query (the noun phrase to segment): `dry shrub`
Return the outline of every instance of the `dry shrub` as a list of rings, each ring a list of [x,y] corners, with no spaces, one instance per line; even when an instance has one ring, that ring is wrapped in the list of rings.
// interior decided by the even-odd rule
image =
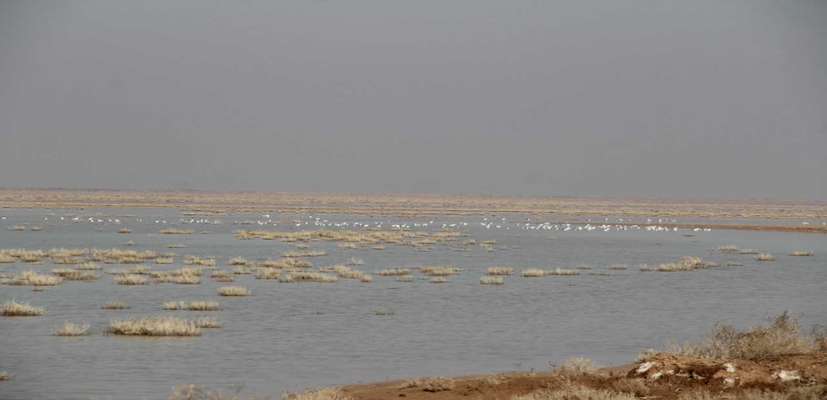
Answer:
[[[282,396],[282,400],[351,400],[351,398],[343,393],[339,389],[333,388],[324,388],[326,389],[311,390],[296,394],[291,394],[289,393]]]
[[[487,275],[511,275],[513,272],[513,268],[511,267],[489,267],[486,272]]]
[[[456,383],[454,379],[442,377],[427,377],[425,378],[421,378],[405,381],[401,387],[402,389],[409,388],[417,388],[427,392],[433,393],[453,390]]]
[[[630,393],[640,397],[645,397],[649,395],[650,390],[643,379],[637,378],[622,378],[611,382],[610,386],[612,390],[625,393]]]
[[[731,326],[719,324],[704,342],[697,344],[689,344],[675,347],[672,352],[688,356],[717,359],[727,359],[731,358],[740,359],[758,360],[785,355],[807,353],[815,349],[812,339],[801,334],[798,321],[785,312],[780,315],[768,326],[758,326],[746,331],[740,331]]]
[[[82,336],[87,335],[90,327],[89,324],[78,324],[66,321],[55,333],[56,336]]]
[[[171,317],[150,317],[150,318],[119,320],[114,320],[110,322],[109,333],[116,335],[143,336],[201,336],[200,328],[192,321]]]
[[[250,290],[244,287],[236,286],[228,286],[224,287],[217,288],[219,295],[224,296],[248,296],[252,293]]]
[[[136,274],[120,274],[114,276],[113,279],[116,284],[121,285],[133,286],[134,285],[145,285],[150,281],[144,276]]]
[[[23,271],[22,273],[13,277],[10,283],[12,285],[48,286],[54,286],[60,284],[63,279],[59,277],[55,276],[39,274],[33,271]]]
[[[569,383],[562,386],[558,389],[543,389],[524,395],[512,397],[512,400],[636,400],[635,395],[629,393],[612,391],[601,389],[595,389],[585,386],[575,385]]]
[[[573,357],[565,360],[561,366],[554,371],[555,373],[566,376],[582,376],[596,373],[597,369],[591,359],[580,357]]]
[[[27,303],[18,303],[14,300],[4,303],[0,308],[0,315],[5,316],[40,316],[45,314],[45,308],[41,307],[32,306]]]
[[[241,394],[241,386],[237,387],[229,392],[225,393],[219,390],[212,390],[196,385],[190,384],[176,386],[168,398],[168,400],[258,400],[272,400],[271,396],[262,397],[252,396],[246,396]]]
[[[129,309],[129,307],[127,303],[118,301],[115,301],[104,304],[101,308],[105,310],[118,310]]]

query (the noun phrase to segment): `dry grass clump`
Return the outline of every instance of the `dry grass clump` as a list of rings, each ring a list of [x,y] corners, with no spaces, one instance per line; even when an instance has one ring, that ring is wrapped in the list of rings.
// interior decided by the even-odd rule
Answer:
[[[228,265],[233,266],[246,266],[250,264],[248,260],[242,257],[233,257],[235,258],[231,258],[228,262]]]
[[[252,267],[244,266],[239,265],[233,268],[232,273],[235,275],[246,275],[253,274],[254,270]]]
[[[6,381],[10,379],[10,375],[8,372],[4,371],[0,371],[0,381]]]
[[[88,271],[84,271],[73,269],[69,269],[61,268],[59,269],[53,269],[52,273],[66,280],[71,281],[93,281],[98,279],[99,277],[96,273]]]
[[[202,270],[195,268],[181,268],[181,269],[164,272],[156,272],[152,273],[153,278],[159,283],[188,284],[200,284],[200,277],[202,274]]]
[[[221,287],[217,289],[219,295],[224,296],[247,296],[251,295],[251,291],[245,287],[235,286],[224,286],[226,287]]]
[[[256,273],[255,276],[256,279],[271,280],[278,280],[281,274],[281,270],[275,269],[259,268]]]
[[[734,245],[723,245],[718,247],[718,251],[725,253],[735,253],[739,252],[738,246]]]
[[[158,257],[154,260],[155,264],[162,265],[174,264],[174,258],[172,257],[165,257],[161,256],[163,257]]]
[[[762,253],[757,255],[755,258],[758,261],[764,262],[768,262],[775,261],[776,260],[774,256],[772,254],[766,253]]]
[[[220,322],[216,318],[212,317],[199,317],[194,320],[195,325],[199,328],[221,328],[222,326]]]
[[[315,257],[322,256],[326,256],[327,252],[319,250],[306,250],[302,251],[290,251],[282,253],[282,257],[289,258]]]
[[[566,384],[561,387],[553,389],[543,389],[523,395],[512,397],[512,400],[636,400],[637,398],[634,394],[602,389],[596,389],[586,386],[570,384]]]
[[[119,301],[114,301],[104,304],[101,308],[101,309],[108,310],[118,310],[129,309],[129,307],[127,303]]]
[[[163,310],[176,310],[199,311],[219,311],[220,309],[219,303],[214,301],[194,301],[190,302],[180,301],[171,301],[169,302],[165,302],[161,305]]]
[[[670,352],[687,356],[716,359],[737,359],[760,360],[784,355],[799,354],[813,351],[816,347],[812,338],[800,334],[800,327],[797,320],[785,312],[780,315],[768,326],[757,326],[745,331],[740,331],[730,325],[718,325],[704,342],[697,344],[687,344],[680,346],[673,346]]]
[[[545,276],[546,272],[545,270],[535,268],[531,268],[522,271],[521,274],[522,277],[532,278],[541,277]]]
[[[17,261],[18,260],[14,257],[8,254],[0,252],[0,263],[13,263]]]
[[[59,284],[64,280],[61,277],[48,275],[39,274],[33,271],[28,270],[14,276],[9,283],[12,285],[35,286],[54,286]]]
[[[90,326],[89,324],[78,324],[66,321],[55,333],[56,336],[82,336],[87,335],[89,330]]]
[[[233,282],[234,280],[233,276],[228,272],[226,271],[214,271],[210,276],[214,281],[219,282]]]
[[[398,268],[390,268],[384,269],[378,272],[377,274],[381,276],[402,276],[411,274],[411,273],[410,269],[406,268],[396,267]]]
[[[514,269],[511,267],[489,267],[486,272],[487,275],[498,276],[505,276],[510,275],[512,274]]]
[[[545,276],[574,276],[579,275],[579,272],[575,270],[567,269],[556,268],[552,270],[545,271]]]
[[[149,318],[118,320],[114,320],[110,322],[108,333],[116,335],[139,336],[201,336],[200,328],[193,321],[170,317],[151,317]]]
[[[433,393],[453,390],[455,386],[455,380],[451,378],[439,377],[428,377],[424,378],[420,378],[406,381],[399,387],[403,389],[412,388],[416,388],[424,391]]]
[[[153,260],[158,257],[157,252],[147,250],[147,251],[124,250],[115,248],[111,249],[91,249],[91,261],[102,262],[106,264],[139,264],[148,261]]]
[[[298,258],[283,258],[279,260],[265,260],[257,264],[257,267],[264,268],[291,269],[312,268],[313,264],[306,260]]]
[[[461,272],[461,269],[453,266],[425,266],[420,268],[420,272],[427,276],[438,277],[445,277],[458,274]]]
[[[707,264],[699,257],[685,256],[676,262],[661,264],[653,270],[661,272],[681,272],[692,271],[712,266],[712,264]]]
[[[322,241],[341,242],[339,247],[354,248],[360,246],[372,246],[393,244],[397,245],[420,246],[448,242],[456,240],[463,234],[459,232],[414,232],[403,230],[370,230],[366,231],[340,230],[326,230],[287,232],[273,231],[242,231],[236,232],[236,238],[244,240],[252,239],[275,240],[280,240],[284,242],[308,242],[314,240]]]
[[[113,280],[116,284],[121,285],[131,286],[138,285],[145,285],[149,283],[149,279],[143,275],[135,274],[120,274],[113,276]]]
[[[172,235],[181,235],[192,234],[195,232],[194,231],[190,229],[170,228],[167,228],[160,230],[159,234]]]
[[[827,396],[827,386],[823,385],[814,385],[812,386],[806,386],[786,388],[784,392],[778,392],[770,390],[752,389],[747,389],[734,394],[716,394],[704,388],[698,388],[680,393],[677,397],[677,400],[824,400]]]
[[[192,265],[208,267],[215,267],[217,264],[215,258],[203,258],[196,256],[188,255],[184,257],[184,263],[187,265]]]
[[[753,249],[740,249],[742,250],[738,250],[738,254],[745,255],[756,255],[761,253],[757,250]]]
[[[19,303],[14,300],[5,303],[0,306],[0,315],[5,316],[40,316],[45,314],[45,308],[41,307],[32,306],[28,303]]]
[[[351,400],[351,398],[343,393],[339,389],[333,388],[325,388],[323,389],[319,389],[311,390],[296,394],[291,393],[285,394],[281,397],[281,400]]]
[[[504,278],[501,276],[484,276],[480,278],[480,284],[483,285],[502,285],[506,282],[504,282]]]
[[[338,277],[333,275],[316,272],[292,271],[281,276],[279,281],[284,283],[299,282],[333,283],[338,281]]]
[[[132,232],[129,228],[128,228],[125,227],[118,230],[117,233],[122,234],[128,234]]]
[[[577,376],[588,375],[596,373],[597,369],[591,359],[580,357],[574,357],[568,359],[558,368],[554,370],[555,373],[566,376]]]
[[[792,252],[788,255],[793,256],[805,256],[803,257],[809,256],[813,256],[815,252],[803,250],[797,250]]]
[[[101,268],[99,265],[94,262],[89,261],[91,262],[84,262],[76,266],[75,269],[80,270],[91,271],[96,270],[100,270]]]

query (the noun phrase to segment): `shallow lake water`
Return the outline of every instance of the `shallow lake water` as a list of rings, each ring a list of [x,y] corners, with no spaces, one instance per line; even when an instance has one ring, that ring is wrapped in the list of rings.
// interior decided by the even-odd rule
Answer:
[[[175,265],[152,266],[163,270],[181,267],[183,255],[214,256],[222,270],[230,258],[240,256],[252,260],[275,258],[297,246],[279,241],[237,240],[232,232],[239,229],[290,230],[383,228],[431,231],[454,228],[468,234],[455,244],[431,246],[429,250],[387,244],[384,249],[342,249],[334,242],[310,242],[309,248],[327,251],[328,255],[310,259],[317,266],[340,264],[355,258],[365,262],[353,268],[373,274],[372,284],[343,279],[335,283],[281,283],[240,274],[232,284],[213,282],[206,273],[199,285],[152,284],[143,286],[118,286],[105,271],[127,266],[105,265],[96,282],[66,282],[37,293],[28,286],[0,286],[0,302],[14,299],[47,308],[47,316],[0,318],[0,370],[9,372],[13,379],[0,383],[0,399],[165,399],[175,385],[193,383],[220,390],[242,385],[245,393],[274,395],[314,387],[412,377],[546,369],[573,356],[585,356],[604,366],[631,362],[642,350],[700,338],[718,321],[744,327],[764,322],[787,309],[800,319],[804,328],[827,323],[827,235],[747,231],[646,229],[642,218],[640,229],[607,225],[603,217],[592,223],[566,226],[515,216],[470,216],[415,219],[334,215],[255,215],[187,216],[170,209],[30,210],[0,210],[0,248],[118,248],[177,253]],[[190,338],[131,338],[103,334],[111,319],[154,315],[215,316],[224,328],[203,330],[203,336]],[[460,266],[464,271],[441,284],[434,284],[418,273],[412,283],[374,274],[391,266],[448,265]],[[641,272],[640,266],[674,261],[683,256],[697,256],[722,266],[689,272]],[[221,312],[161,311],[161,302],[176,300],[213,300],[221,302]],[[502,264],[516,268],[503,286],[485,286],[478,283],[486,268]],[[581,268],[579,276],[523,278],[518,271],[529,268]],[[90,323],[92,335],[74,338],[53,336],[55,329],[65,321]],[[724,254],[716,249],[729,244],[775,254],[775,262],[757,262],[752,255]],[[0,273],[12,274],[29,269],[45,273],[56,266],[46,264],[0,264]],[[217,296],[217,286],[238,285],[251,289],[253,296],[233,298]],[[129,303],[129,310],[101,310],[101,305],[115,299]],[[160,235],[159,230],[170,227],[193,229],[192,235]],[[793,250],[814,250],[813,257],[788,257]],[[492,251],[478,244],[495,239]],[[626,270],[609,269],[618,263],[628,266]],[[125,226],[133,231],[129,234],[115,233]],[[462,245],[461,241],[475,239],[477,245]],[[21,231],[11,230],[16,224],[26,227]],[[187,247],[168,248],[171,243]]]

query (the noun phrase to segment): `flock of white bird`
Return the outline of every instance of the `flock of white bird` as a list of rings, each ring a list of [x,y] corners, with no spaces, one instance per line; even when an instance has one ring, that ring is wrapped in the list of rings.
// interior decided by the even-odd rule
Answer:
[[[712,229],[699,227],[681,229],[668,224],[676,224],[678,220],[661,218],[655,219],[649,218],[639,223],[628,223],[622,218],[613,219],[607,218],[600,222],[587,221],[582,223],[534,222],[529,217],[519,222],[514,222],[505,217],[497,218],[482,217],[478,222],[457,221],[443,222],[432,220],[426,222],[412,221],[405,222],[393,221],[338,221],[313,215],[301,216],[292,220],[276,219],[270,214],[262,214],[253,219],[233,220],[232,225],[252,225],[266,227],[292,227],[296,229],[308,228],[323,229],[372,229],[417,230],[440,229],[444,230],[471,229],[475,226],[487,230],[509,230],[575,232],[586,232],[599,231],[604,232],[619,231],[677,232],[681,231],[708,232]],[[223,225],[224,220],[209,218],[180,218],[176,219],[129,217],[69,216],[53,216],[43,217],[42,221],[25,222],[32,225],[37,224],[83,223],[109,225],[155,224],[162,225]],[[0,220],[7,220],[7,216],[0,216]]]

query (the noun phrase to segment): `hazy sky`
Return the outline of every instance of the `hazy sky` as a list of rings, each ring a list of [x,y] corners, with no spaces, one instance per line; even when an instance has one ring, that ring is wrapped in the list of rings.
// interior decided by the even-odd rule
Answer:
[[[342,192],[416,192],[539,195],[581,195],[806,199],[827,201],[827,1],[721,0],[659,1],[380,0],[370,1],[20,1],[0,0],[0,187],[143,188]]]

